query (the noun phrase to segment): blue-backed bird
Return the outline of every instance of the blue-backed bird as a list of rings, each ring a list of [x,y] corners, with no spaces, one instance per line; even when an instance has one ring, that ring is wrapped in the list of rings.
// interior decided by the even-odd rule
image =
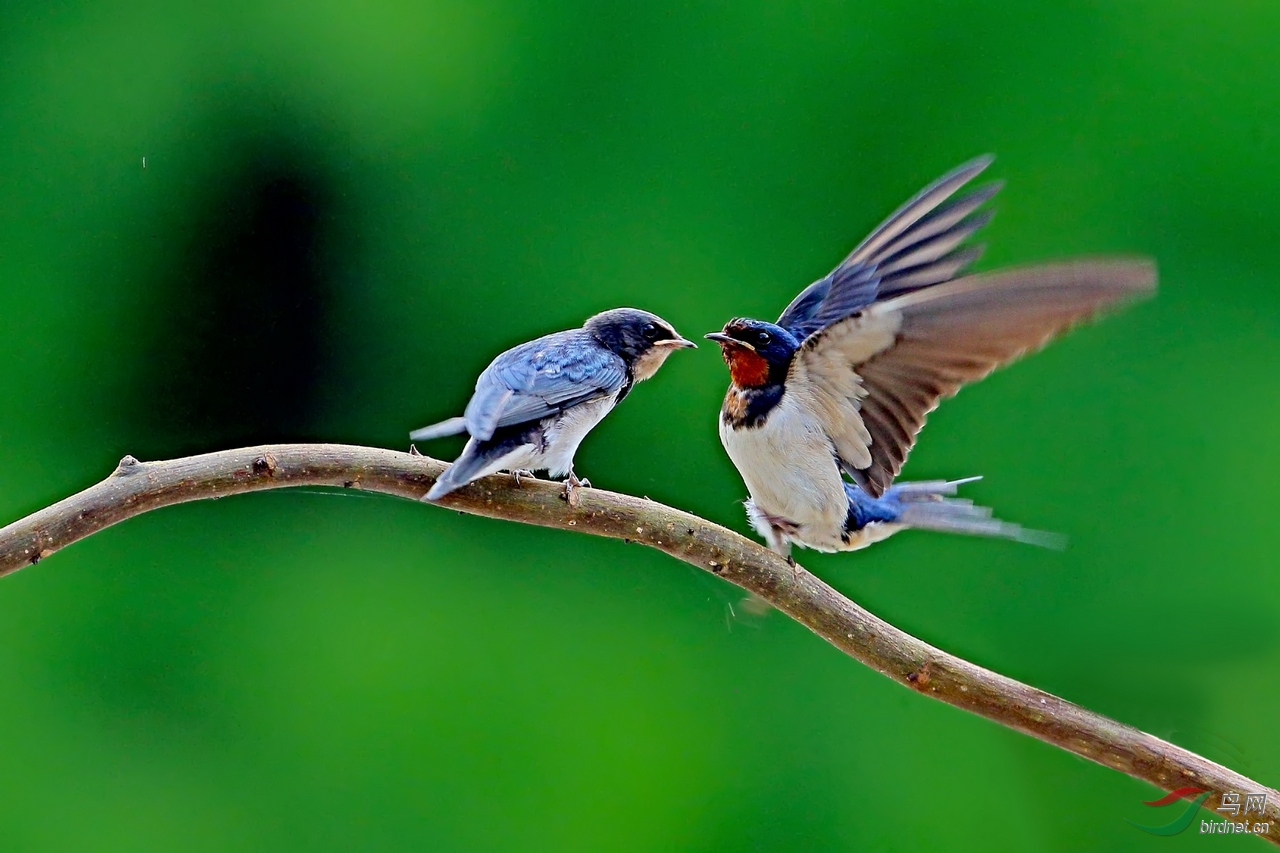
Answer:
[[[1095,259],[957,277],[982,251],[965,241],[991,218],[987,203],[1001,186],[994,184],[956,195],[992,161],[982,156],[937,179],[885,220],[829,274],[803,290],[774,323],[736,318],[706,337],[718,341],[732,378],[718,422],[721,441],[748,487],[748,519],[772,549],[789,558],[791,543],[822,551],[855,550],[909,527],[1037,541],[1041,535],[993,518],[987,509],[950,497],[965,480],[893,484],[928,414],[944,398],[1107,307],[1153,291],[1155,267],[1146,259]]]
[[[581,483],[573,472],[573,458],[581,441],[630,391],[635,383],[652,377],[673,350],[696,345],[680,336],[669,323],[652,313],[630,308],[618,308],[592,316],[581,328],[552,333],[502,352],[480,375],[463,415],[411,432],[410,439],[420,441],[465,432],[471,435],[462,453],[429,490],[425,500],[436,500],[483,476],[505,470],[517,475],[543,469],[554,477],[567,476],[566,494]]]

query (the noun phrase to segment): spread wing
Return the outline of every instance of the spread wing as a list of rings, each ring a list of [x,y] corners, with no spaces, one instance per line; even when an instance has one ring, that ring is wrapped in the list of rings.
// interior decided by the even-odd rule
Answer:
[[[518,346],[499,355],[478,378],[475,392],[464,412],[467,432],[481,440],[490,439],[497,428],[541,419],[578,404],[618,393],[626,381],[626,365],[620,357],[599,345],[583,331],[552,334]]]
[[[1149,260],[1086,260],[1082,261],[975,275],[890,297],[826,327],[804,341],[792,365],[788,383],[810,394],[842,468],[871,495],[880,497],[898,474],[927,416],[943,397],[954,395],[961,386],[977,380],[1108,307],[1153,292],[1156,272]]]
[[[981,206],[999,191],[1001,183],[987,185],[958,198],[951,197],[992,163],[992,156],[979,157],[959,167],[933,182],[886,219],[828,275],[810,285],[788,306],[777,322],[801,340],[879,299],[950,280],[981,255],[981,246],[962,246],[965,240],[989,221],[992,213]]]

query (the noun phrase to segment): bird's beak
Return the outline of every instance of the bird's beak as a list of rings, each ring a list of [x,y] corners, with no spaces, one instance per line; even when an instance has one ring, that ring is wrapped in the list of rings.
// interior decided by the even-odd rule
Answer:
[[[698,346],[693,342],[678,336],[673,339],[662,340],[654,342],[654,346],[662,346],[669,347],[673,349],[686,348],[695,348]]]
[[[711,332],[703,336],[707,339],[714,340],[722,346],[738,346],[752,351],[756,351],[752,345],[732,337],[722,332]]]

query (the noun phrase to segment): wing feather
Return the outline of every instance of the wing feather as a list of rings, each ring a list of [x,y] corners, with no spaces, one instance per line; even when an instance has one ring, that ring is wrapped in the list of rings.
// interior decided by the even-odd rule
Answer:
[[[934,181],[902,205],[868,236],[845,260],[843,264],[867,264],[873,261],[882,248],[901,235],[944,202],[966,184],[988,167],[994,159],[991,155],[983,155],[963,164]]]
[[[982,220],[966,219],[993,197],[1004,185],[1000,182],[995,182],[948,202],[921,219],[912,232],[900,238],[884,249],[883,256],[894,257],[913,244],[951,233],[968,222],[978,222],[974,228],[967,228],[968,234],[986,224],[992,215],[988,212]]]
[[[816,409],[842,467],[872,496],[881,496],[898,474],[926,418],[942,398],[955,394],[962,385],[973,382],[1109,307],[1153,292],[1156,270],[1148,260],[1090,260],[969,276],[936,286],[906,292],[875,304],[808,337],[793,362],[788,382],[795,381],[820,402]]]
[[[464,413],[468,434],[483,440],[490,439],[497,428],[540,420],[575,405],[615,394],[626,384],[626,365],[620,357],[597,344],[586,332],[575,330],[546,336],[508,350],[496,358],[478,378],[475,392]]]
[[[777,323],[801,339],[860,310],[886,296],[950,280],[981,254],[981,247],[965,247],[964,242],[991,219],[991,212],[981,208],[1002,186],[997,182],[953,199],[954,194],[984,170],[993,160],[985,155],[960,166],[930,184],[886,219],[827,276],[808,286],[784,311]]]

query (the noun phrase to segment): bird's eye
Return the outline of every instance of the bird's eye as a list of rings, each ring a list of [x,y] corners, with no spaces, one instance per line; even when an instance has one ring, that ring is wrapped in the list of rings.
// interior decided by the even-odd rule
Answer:
[[[649,341],[653,341],[658,338],[659,331],[658,327],[652,323],[646,323],[641,329],[641,333],[644,338]]]
[[[770,344],[772,340],[771,334],[766,331],[760,331],[756,333],[756,339],[759,345],[766,346]]]

